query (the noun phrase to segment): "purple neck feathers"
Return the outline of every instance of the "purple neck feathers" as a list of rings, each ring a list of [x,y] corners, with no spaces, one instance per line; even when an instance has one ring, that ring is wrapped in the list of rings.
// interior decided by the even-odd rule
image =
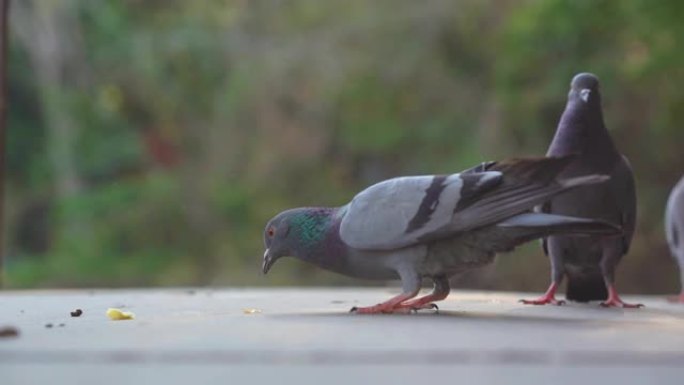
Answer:
[[[613,158],[619,154],[604,124],[601,108],[599,101],[587,105],[580,101],[569,101],[561,118],[555,135],[547,153],[548,156],[559,156],[573,154],[578,154],[584,157],[593,159],[604,158]]]

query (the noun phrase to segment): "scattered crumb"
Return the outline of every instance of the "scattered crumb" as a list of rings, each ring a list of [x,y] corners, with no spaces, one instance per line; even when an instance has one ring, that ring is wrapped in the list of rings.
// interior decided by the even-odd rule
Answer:
[[[244,314],[256,314],[261,313],[261,311],[260,309],[252,308],[244,308],[243,311]]]
[[[66,326],[65,325],[64,323],[61,323],[57,326],[62,327]]]
[[[188,290],[185,292],[189,295],[195,295],[196,293],[196,291],[194,290]]]
[[[112,320],[131,320],[135,318],[135,315],[131,312],[125,312],[119,309],[115,308],[110,308],[106,311],[106,315]]]
[[[342,304],[346,302],[342,300],[341,300],[333,300],[332,299],[331,304]]]
[[[48,328],[52,328],[53,326],[53,324],[52,323],[49,323],[45,324],[45,327]]]
[[[17,337],[19,334],[19,330],[16,328],[11,326],[7,326],[5,327],[0,327],[0,338],[8,338]]]
[[[80,317],[83,313],[84,312],[80,309],[76,309],[76,310],[70,312],[71,317]]]

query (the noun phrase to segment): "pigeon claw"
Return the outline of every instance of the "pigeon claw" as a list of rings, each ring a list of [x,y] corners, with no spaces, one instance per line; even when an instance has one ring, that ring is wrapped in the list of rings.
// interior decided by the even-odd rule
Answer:
[[[421,310],[434,310],[439,313],[439,308],[436,304],[432,303],[416,306],[410,306],[411,312],[415,314],[416,314]]]
[[[356,313],[358,311],[358,307],[355,306],[353,307],[349,310],[349,313]]]
[[[603,307],[610,307],[633,308],[640,308],[645,306],[642,304],[633,304],[625,303],[619,296],[615,287],[611,284],[608,288],[608,299],[600,304]]]
[[[640,303],[632,304],[623,302],[620,298],[616,299],[614,298],[600,303],[601,306],[607,308],[611,307],[632,308],[639,308],[644,307],[644,305]]]

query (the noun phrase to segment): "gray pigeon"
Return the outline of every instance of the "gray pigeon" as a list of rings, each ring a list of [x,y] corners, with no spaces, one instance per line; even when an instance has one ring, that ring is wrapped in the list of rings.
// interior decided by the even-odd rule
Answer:
[[[297,208],[282,212],[269,221],[264,232],[265,250],[262,269],[265,275],[279,257],[292,256],[328,270],[354,277],[380,280],[401,279],[403,293],[375,306],[351,309],[359,313],[391,313],[438,307],[431,302],[445,299],[449,292],[449,276],[491,263],[496,252],[510,251],[519,244],[548,235],[559,233],[613,235],[621,233],[620,229],[604,221],[528,212],[535,206],[558,194],[576,187],[604,182],[609,178],[601,175],[589,175],[560,179],[555,177],[572,162],[573,157],[520,159],[487,163],[466,172],[448,175],[401,177],[380,182],[358,193],[349,204],[336,208],[320,207]],[[423,278],[429,278],[435,283],[432,294],[416,299]]]
[[[555,292],[566,274],[568,279],[566,299],[582,302],[604,299],[603,306],[639,307],[643,305],[623,303],[614,287],[614,275],[616,267],[623,255],[628,252],[635,226],[636,214],[636,197],[634,177],[628,159],[620,154],[604,125],[598,77],[589,73],[580,73],[573,78],[565,110],[561,117],[557,131],[546,156],[562,156],[575,153],[579,156],[560,174],[564,178],[571,178],[580,175],[595,174],[610,175],[610,180],[606,183],[582,187],[561,196],[557,196],[540,207],[542,212],[602,220],[620,225],[624,232],[621,237],[606,236],[579,237],[564,235],[550,236],[543,241],[543,247],[546,254],[550,256],[552,275],[552,282],[546,293],[539,299],[521,301],[527,304],[563,304],[555,299]]]
[[[672,254],[676,259],[679,265],[681,280],[681,290],[680,295],[670,299],[674,302],[684,303],[684,176],[673,189],[668,200],[666,211],[665,220],[666,237]]]

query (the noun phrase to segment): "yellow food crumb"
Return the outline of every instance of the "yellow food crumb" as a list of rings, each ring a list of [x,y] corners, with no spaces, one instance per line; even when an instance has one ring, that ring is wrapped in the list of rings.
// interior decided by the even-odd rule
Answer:
[[[112,320],[131,320],[135,318],[135,317],[134,313],[130,312],[125,312],[119,309],[114,308],[110,308],[106,311],[106,315]]]
[[[244,314],[254,314],[261,313],[261,310],[253,308],[244,308],[243,311]]]

